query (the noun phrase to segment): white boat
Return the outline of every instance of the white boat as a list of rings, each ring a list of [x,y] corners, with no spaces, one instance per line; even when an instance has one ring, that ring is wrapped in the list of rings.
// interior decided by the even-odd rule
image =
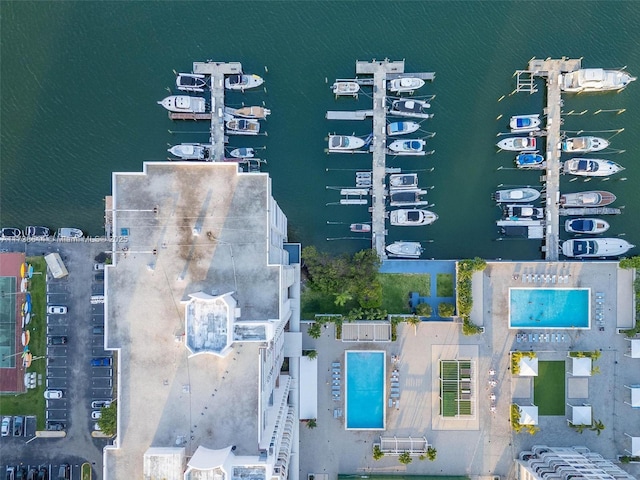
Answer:
[[[82,238],[84,234],[83,233],[81,229],[69,227],[64,227],[57,230],[57,237],[60,238]]]
[[[392,107],[389,113],[390,115],[403,116],[422,118],[430,118],[434,115],[427,112],[431,105],[427,102],[422,100],[394,100],[392,103]]]
[[[580,176],[599,177],[606,177],[624,170],[624,167],[610,160],[598,159],[575,158],[564,162],[563,168],[563,172],[569,174]]]
[[[239,119],[233,118],[225,122],[226,128],[228,134],[245,135],[258,135],[260,129],[260,125],[257,119]]]
[[[602,138],[590,136],[586,136],[582,137],[578,137],[568,138],[562,142],[562,152],[578,153],[591,152],[603,150],[609,146],[609,142]]]
[[[168,152],[175,156],[184,160],[201,160],[206,161],[210,160],[212,145],[210,144],[188,143],[184,143],[175,145],[168,149]]]
[[[362,223],[354,223],[350,225],[350,230],[351,232],[360,233],[369,233],[371,230],[371,226],[370,224]]]
[[[386,250],[390,256],[401,258],[419,258],[423,250],[422,246],[419,242],[401,241],[397,241],[387,246],[386,245]]]
[[[267,116],[271,114],[270,109],[265,108],[261,106],[249,106],[236,109],[235,108],[227,107],[224,108],[224,114],[231,115],[237,117],[255,119],[266,119]]]
[[[1,229],[0,230],[0,238],[19,238],[23,236],[23,234],[21,230],[17,228],[10,227],[6,227]]]
[[[426,143],[426,141],[422,139],[410,139],[406,140],[396,140],[389,144],[388,149],[396,154],[401,155],[424,155],[427,153],[423,150]]]
[[[335,95],[347,95],[354,96],[360,91],[360,86],[357,82],[353,81],[335,81],[332,86],[332,90]]]
[[[510,117],[510,128],[512,133],[523,132],[530,132],[540,130],[540,126],[541,122],[538,114],[531,114],[529,115],[518,115]]]
[[[610,257],[617,257],[624,254],[635,246],[625,240],[618,238],[594,238],[590,239],[571,239],[562,243],[562,254],[568,257],[579,258]]]
[[[391,190],[389,195],[390,199],[390,206],[410,206],[427,205],[429,202],[421,199],[421,196],[427,193],[427,191],[415,188],[413,189],[395,190]]]
[[[540,220],[544,218],[544,209],[540,207],[535,207],[531,205],[510,204],[505,206],[503,213],[504,220]]]
[[[411,92],[420,88],[425,85],[425,81],[419,78],[411,77],[403,77],[391,80],[387,82],[387,89],[392,92],[401,93]]]
[[[206,113],[206,103],[204,97],[195,97],[184,95],[172,95],[174,96],[169,96],[158,102],[158,103],[171,112],[184,113]]]
[[[540,169],[545,168],[544,156],[536,153],[523,153],[517,155],[515,159],[515,163],[518,168],[525,169]]]
[[[616,196],[610,192],[602,191],[586,191],[582,192],[579,192],[560,195],[560,204],[564,207],[597,207],[609,205],[616,200]]]
[[[391,174],[389,177],[389,183],[390,189],[404,189],[411,188],[415,189],[418,185],[418,177],[416,173],[409,173],[407,174]]]
[[[328,142],[329,152],[346,152],[355,150],[363,147],[365,143],[363,139],[355,136],[339,135],[329,135]]]
[[[254,158],[255,154],[255,152],[253,148],[247,147],[243,147],[241,148],[237,148],[230,151],[230,156],[236,158]]]
[[[431,224],[438,219],[438,215],[433,212],[427,210],[413,209],[399,209],[390,211],[390,224],[393,226],[418,226]]]
[[[513,218],[501,219],[496,222],[500,235],[507,237],[515,237],[529,239],[539,239],[544,238],[545,227],[542,219],[514,217]]]
[[[420,124],[416,122],[410,121],[402,121],[398,122],[393,122],[387,125],[387,136],[397,136],[412,133],[416,131],[420,128]]]
[[[532,151],[536,150],[536,138],[528,136],[529,137],[508,137],[501,140],[496,144],[499,148],[503,150],[514,151]]]
[[[176,86],[178,90],[190,92],[204,92],[208,87],[207,79],[206,75],[201,74],[185,73],[179,73],[176,78]]]
[[[41,226],[27,226],[25,229],[25,233],[27,237],[32,238],[42,237],[42,238],[50,236],[50,232],[49,228]]]
[[[631,82],[636,80],[636,78],[621,70],[607,70],[600,68],[589,68],[578,70],[560,75],[560,87],[562,91],[575,93],[584,92],[596,92],[622,90]]]
[[[565,231],[569,233],[597,235],[606,232],[610,227],[609,223],[604,220],[596,218],[577,218],[575,219],[570,219],[565,221]]]
[[[241,74],[237,75],[231,75],[225,78],[225,88],[229,90],[238,90],[243,91],[249,89],[256,88],[260,86],[264,83],[264,79],[258,75],[252,74],[247,75],[245,74]]]
[[[520,202],[531,202],[539,198],[541,194],[540,191],[533,188],[514,188],[512,189],[498,190],[491,196],[497,203],[513,202],[517,203]]]

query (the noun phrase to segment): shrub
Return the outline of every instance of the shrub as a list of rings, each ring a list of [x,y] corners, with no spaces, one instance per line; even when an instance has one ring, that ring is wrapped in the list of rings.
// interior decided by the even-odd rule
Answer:
[[[640,256],[633,256],[635,257],[625,258],[621,259],[619,263],[619,267],[623,269],[630,269],[634,268],[636,269],[640,269]]]
[[[435,461],[437,453],[437,451],[434,447],[430,446],[429,446],[427,450],[427,458],[431,461]]]
[[[532,359],[536,357],[536,354],[533,352],[528,352],[516,351],[511,353],[511,369],[512,375],[518,375],[520,372],[520,365],[519,365],[521,358],[526,357]]]
[[[101,416],[97,422],[100,429],[105,435],[112,436],[116,434],[117,424],[117,410],[116,401],[114,401],[107,407],[101,407]]]
[[[310,337],[314,339],[318,339],[321,335],[322,332],[320,323],[316,322],[315,322],[308,327],[308,333]]]
[[[381,451],[380,446],[376,444],[376,445],[373,446],[373,453],[372,455],[374,460],[379,460],[384,457],[384,452]]]
[[[317,422],[315,418],[311,419],[309,419],[306,423],[308,428],[311,429],[313,429],[317,427]]]
[[[469,336],[479,334],[483,332],[482,327],[476,325],[471,322],[468,316],[464,316],[466,317],[463,317],[463,324],[462,331],[464,335]]]
[[[432,313],[432,306],[426,303],[420,303],[415,307],[416,315],[428,318],[431,317]]]
[[[405,451],[401,454],[400,454],[398,459],[401,464],[407,465],[411,463],[412,461],[412,459],[410,453]]]
[[[445,302],[438,304],[438,315],[441,317],[450,317],[454,315],[455,311],[455,306],[449,303],[443,303]]]

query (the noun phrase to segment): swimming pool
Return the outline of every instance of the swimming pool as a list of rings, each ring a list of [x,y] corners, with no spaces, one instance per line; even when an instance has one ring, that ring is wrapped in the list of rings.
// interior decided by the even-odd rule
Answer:
[[[520,329],[590,329],[590,288],[570,289],[543,289],[509,288],[509,328]]]
[[[385,426],[384,392],[385,388],[385,351],[345,351],[345,376],[346,380],[345,397],[346,408],[345,423],[345,429],[372,430],[383,430]]]

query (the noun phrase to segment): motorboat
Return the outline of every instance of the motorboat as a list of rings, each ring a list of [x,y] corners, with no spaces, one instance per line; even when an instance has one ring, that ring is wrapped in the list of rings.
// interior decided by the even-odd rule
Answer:
[[[540,197],[540,191],[533,188],[512,188],[514,189],[497,190],[492,196],[493,200],[499,203],[513,202],[517,203],[521,202],[525,203],[534,201]]]
[[[406,174],[391,174],[389,177],[389,185],[390,189],[402,189],[413,188],[415,189],[418,185],[418,175],[415,173],[408,173]]]
[[[332,92],[336,95],[349,95],[354,96],[360,91],[360,86],[357,82],[353,81],[335,81],[332,86]]]
[[[636,80],[636,78],[621,70],[607,70],[600,68],[589,68],[585,69],[580,69],[573,72],[565,73],[560,76],[560,87],[562,91],[574,93],[587,92],[597,92],[621,90],[625,88],[629,83]]]
[[[255,119],[266,119],[267,116],[271,114],[270,109],[265,108],[261,106],[249,106],[236,109],[229,107],[225,107],[224,110],[225,114],[230,115],[237,117]]]
[[[425,85],[425,81],[419,78],[411,77],[402,77],[391,80],[387,82],[387,89],[392,92],[401,93],[412,92],[420,88]]]
[[[241,148],[237,148],[230,151],[229,154],[231,157],[238,158],[254,158],[255,154],[255,150],[253,148],[247,147],[243,147]]]
[[[19,238],[23,236],[23,233],[20,229],[11,227],[5,227],[1,229],[0,230],[0,238]]]
[[[409,140],[396,140],[389,144],[388,149],[398,155],[426,155],[426,153],[423,149],[426,144],[426,141],[422,139],[411,139]]]
[[[537,142],[535,137],[527,136],[529,137],[508,137],[503,139],[496,144],[501,150],[516,151],[532,151],[536,150],[536,146]]]
[[[351,232],[360,233],[367,233],[371,231],[371,226],[370,224],[362,223],[354,223],[350,225],[350,230]]]
[[[606,232],[610,227],[609,223],[604,220],[596,218],[578,218],[574,219],[565,220],[565,231],[569,233],[588,234],[597,235]]]
[[[512,116],[509,123],[510,127],[512,133],[523,132],[531,132],[535,131],[540,130],[540,125],[541,123],[539,114],[530,114],[528,115],[520,115]]]
[[[260,86],[264,83],[264,79],[258,75],[252,74],[239,74],[235,75],[231,75],[225,78],[225,88],[229,90],[238,90],[243,91],[249,89],[256,88]]]
[[[497,221],[498,230],[501,236],[509,238],[540,239],[544,238],[544,221],[540,219],[522,218],[515,218],[513,219],[505,219]]]
[[[545,168],[544,156],[536,153],[522,153],[517,155],[515,159],[515,163],[518,168],[525,169],[540,169]]]
[[[173,95],[167,97],[157,103],[172,112],[183,113],[206,113],[206,105],[205,98],[183,95]]]
[[[416,122],[410,121],[402,121],[398,122],[393,122],[387,125],[387,136],[397,136],[412,133],[416,131],[420,128],[420,124]]]
[[[329,135],[328,142],[329,151],[333,152],[348,151],[352,151],[361,148],[365,145],[365,140],[361,138],[355,136],[339,135]]]
[[[69,227],[64,227],[57,230],[57,238],[66,238],[71,239],[78,238],[82,238],[84,235],[82,230],[77,228]]]
[[[390,211],[390,224],[393,226],[419,226],[432,224],[434,222],[438,219],[438,215],[433,212],[427,210],[413,209],[399,209]]]
[[[593,238],[589,239],[571,239],[562,243],[562,254],[568,257],[579,258],[610,257],[617,257],[624,254],[635,246],[625,240],[620,238]]]
[[[608,147],[609,143],[606,139],[590,136],[585,136],[579,137],[568,138],[562,142],[562,151],[572,153],[580,153],[600,151]]]
[[[225,122],[226,128],[228,134],[243,135],[258,135],[260,129],[260,125],[257,119],[239,119],[233,118]]]
[[[427,193],[427,191],[415,188],[414,189],[394,190],[390,190],[390,206],[410,206],[425,205],[430,203],[421,199],[421,196]]]
[[[560,195],[560,204],[564,207],[596,207],[609,205],[616,200],[616,196],[610,192],[602,191],[586,191],[582,192],[579,192]]]
[[[184,160],[199,160],[206,161],[210,160],[212,145],[210,144],[188,143],[183,143],[181,144],[175,145],[168,149],[171,154]]]
[[[599,177],[604,177],[609,176],[624,170],[624,167],[610,160],[598,159],[575,158],[564,162],[563,168],[563,172],[569,174],[580,176]]]
[[[423,250],[422,246],[419,242],[401,241],[397,241],[387,246],[386,245],[386,250],[390,256],[401,258],[419,258]]]
[[[27,226],[25,229],[25,233],[27,237],[31,238],[38,237],[50,237],[50,232],[49,228],[41,226]]]
[[[178,90],[190,92],[203,92],[208,88],[208,84],[206,75],[201,74],[185,73],[179,73],[176,78],[176,86]]]
[[[427,112],[431,105],[427,102],[422,100],[412,100],[394,100],[392,103],[392,107],[389,113],[391,115],[404,116],[422,118],[430,118],[434,115]]]
[[[544,218],[544,209],[539,207],[535,207],[531,205],[510,204],[505,206],[503,210],[503,220],[510,220],[531,219],[540,220]]]

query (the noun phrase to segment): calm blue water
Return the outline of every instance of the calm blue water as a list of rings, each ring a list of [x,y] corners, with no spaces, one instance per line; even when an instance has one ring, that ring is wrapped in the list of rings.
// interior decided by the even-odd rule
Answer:
[[[346,356],[346,423],[347,429],[384,429],[384,393],[385,371],[385,352],[377,352],[347,351]]]
[[[590,314],[589,310],[590,300],[590,289],[528,289],[512,288],[510,292],[510,315],[509,324],[510,328],[530,329],[569,328],[590,328]]]

